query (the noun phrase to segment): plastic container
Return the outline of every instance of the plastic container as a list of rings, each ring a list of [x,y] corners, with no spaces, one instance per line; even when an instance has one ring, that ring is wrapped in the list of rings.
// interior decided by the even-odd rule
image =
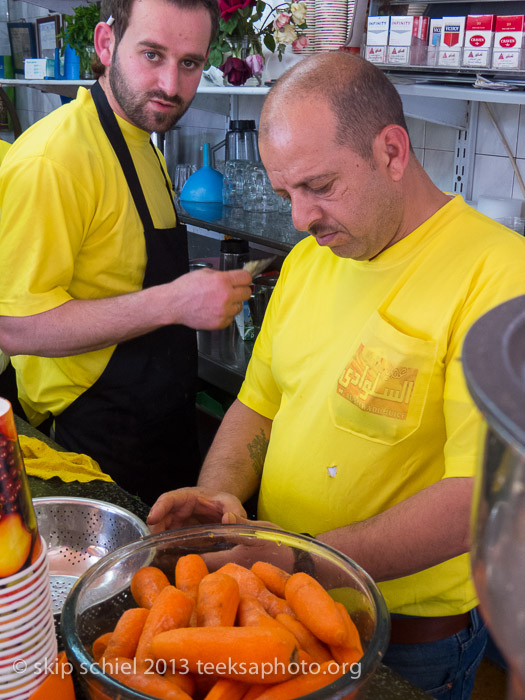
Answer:
[[[128,589],[133,574],[146,562],[162,569],[172,583],[176,562],[180,556],[193,552],[203,556],[211,572],[228,561],[235,561],[248,567],[257,560],[263,559],[291,572],[295,562],[308,558],[314,577],[348,608],[360,633],[364,651],[357,674],[356,669],[350,670],[334,682],[307,696],[311,700],[333,700],[340,699],[355,691],[351,698],[364,698],[365,687],[382,657],[389,639],[389,617],[385,602],[371,578],[349,558],[330,547],[310,538],[271,528],[237,525],[192,527],[159,533],[115,550],[81,576],[65,602],[62,615],[62,636],[68,658],[73,664],[83,691],[92,699],[142,700],[148,696],[133,690],[102,672],[98,665],[93,666],[91,644],[99,635],[112,629],[124,610],[136,606]],[[112,575],[113,585],[107,585],[109,571]]]

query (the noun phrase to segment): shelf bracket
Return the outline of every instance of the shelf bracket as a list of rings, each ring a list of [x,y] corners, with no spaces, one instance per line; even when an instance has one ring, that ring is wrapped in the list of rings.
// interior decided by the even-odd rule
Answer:
[[[467,128],[458,130],[455,147],[454,160],[454,182],[453,191],[463,196],[467,201],[472,199],[475,148],[478,128],[479,106],[479,102],[470,102],[468,112],[468,124]]]
[[[405,115],[411,117],[442,125],[449,126],[459,129],[466,129],[468,120],[468,103],[464,100],[460,100],[426,97],[423,98],[412,95],[401,95]]]

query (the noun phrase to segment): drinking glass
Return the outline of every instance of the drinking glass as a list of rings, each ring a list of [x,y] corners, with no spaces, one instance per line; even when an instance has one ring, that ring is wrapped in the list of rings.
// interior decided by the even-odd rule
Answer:
[[[252,164],[246,169],[245,176],[243,196],[243,207],[246,211],[261,212],[276,212],[281,210],[281,198],[274,192],[264,166],[260,164]]]
[[[243,203],[243,195],[245,174],[247,167],[251,164],[247,161],[241,160],[226,160],[224,171],[222,197],[224,205],[235,207],[241,207]]]
[[[182,189],[186,181],[192,174],[196,172],[196,166],[193,164],[177,164],[174,171],[173,176],[173,184],[175,195],[175,199],[178,201]]]

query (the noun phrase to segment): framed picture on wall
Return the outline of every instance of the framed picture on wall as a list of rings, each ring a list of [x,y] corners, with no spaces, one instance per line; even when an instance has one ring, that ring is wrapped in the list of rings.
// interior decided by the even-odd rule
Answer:
[[[55,49],[60,47],[60,39],[57,37],[61,30],[60,15],[52,15],[52,16],[36,18],[36,38],[38,58],[47,58],[54,59]]]
[[[24,75],[24,60],[27,58],[37,58],[34,24],[26,22],[8,22],[7,25],[15,76],[18,75]]]

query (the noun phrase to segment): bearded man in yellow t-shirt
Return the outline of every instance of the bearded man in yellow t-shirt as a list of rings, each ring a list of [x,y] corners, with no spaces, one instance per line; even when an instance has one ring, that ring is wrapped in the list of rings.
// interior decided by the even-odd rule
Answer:
[[[275,191],[291,201],[294,225],[312,235],[296,246],[283,265],[239,396],[225,417],[201,471],[197,489],[165,493],[150,512],[149,525],[155,529],[180,526],[190,521],[246,522],[243,505],[259,489],[257,518],[296,532],[306,532],[350,556],[377,580],[392,615],[391,644],[383,660],[436,698],[468,699],[487,633],[479,614],[468,561],[470,508],[481,420],[467,392],[460,361],[463,338],[472,323],[494,305],[525,292],[525,239],[469,208],[460,196],[446,195],[434,185],[412,152],[398,93],[380,70],[355,55],[336,53],[309,57],[285,74],[271,91],[264,106],[260,126],[260,152]]]

